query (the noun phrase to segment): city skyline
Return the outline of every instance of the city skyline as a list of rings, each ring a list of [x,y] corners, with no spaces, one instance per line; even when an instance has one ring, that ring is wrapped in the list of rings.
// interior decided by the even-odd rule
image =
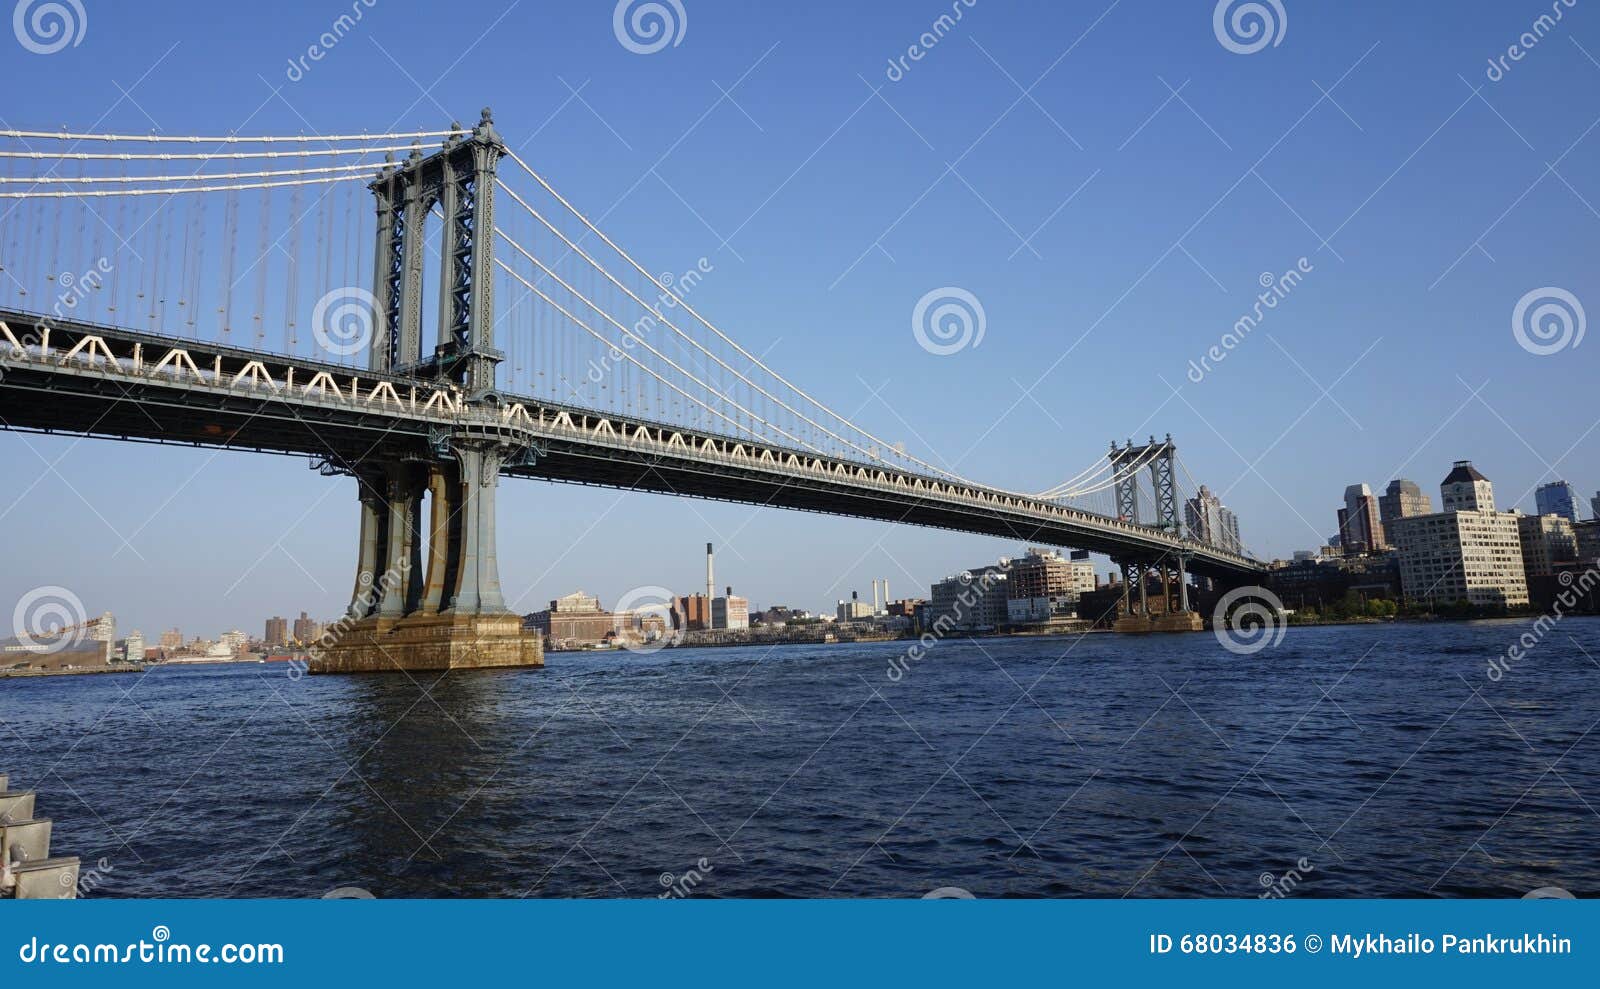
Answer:
[[[1366,475],[1376,484],[1468,456],[1501,481],[1501,499],[1527,509],[1537,484],[1562,477],[1591,492],[1600,438],[1585,420],[1553,432],[1535,395],[1584,393],[1583,349],[1539,355],[1517,344],[1512,318],[1520,298],[1548,284],[1591,297],[1595,219],[1543,165],[1564,154],[1563,175],[1593,174],[1599,143],[1548,96],[1586,90],[1599,72],[1578,46],[1589,15],[1575,10],[1553,42],[1488,86],[1480,57],[1516,35],[1516,19],[1489,5],[1466,6],[1445,21],[1412,7],[1386,11],[1382,33],[1357,9],[1296,9],[1291,46],[1244,59],[1216,44],[1206,12],[1148,22],[1126,4],[1102,12],[975,9],[949,41],[895,82],[881,68],[925,12],[895,4],[855,13],[848,38],[797,12],[764,13],[759,45],[739,5],[699,3],[694,31],[670,58],[640,58],[617,46],[607,18],[580,10],[485,12],[473,68],[420,95],[371,91],[374,44],[402,60],[426,60],[430,33],[377,7],[345,46],[284,83],[285,58],[326,27],[326,10],[296,3],[229,52],[185,46],[168,63],[164,20],[108,5],[95,11],[95,31],[128,44],[67,50],[27,65],[54,98],[49,120],[9,120],[14,127],[103,120],[106,129],[339,131],[368,125],[354,97],[366,93],[407,124],[433,127],[492,101],[506,130],[531,134],[540,164],[663,271],[711,264],[695,302],[818,393],[962,472],[1035,491],[1102,454],[1106,440],[1170,429],[1200,478],[1239,515],[1247,549],[1270,559],[1322,543],[1328,492]],[[38,465],[11,510],[38,522],[15,533],[21,568],[0,583],[11,600],[44,583],[69,585],[92,610],[110,605],[143,627],[253,628],[268,601],[332,618],[346,605],[353,510],[346,491],[295,461],[6,434],[10,462]],[[740,581],[759,600],[836,599],[856,571],[915,581],[955,560],[1003,555],[1005,542],[776,511],[535,484],[502,488],[502,576],[523,610],[577,585],[615,596],[640,582],[695,588],[692,546],[708,536],[766,586]],[[910,317],[921,296],[954,284],[983,301],[988,326],[980,345],[939,357],[916,343]],[[1186,371],[1247,314],[1258,326],[1198,383]],[[532,54],[551,71],[525,88],[502,85],[494,67]],[[1269,311],[1257,301],[1263,271],[1303,275]],[[135,104],[82,65],[89,59],[139,84]],[[157,572],[202,589],[176,610]],[[641,88],[660,93],[678,115],[625,98]],[[1034,105],[1007,78],[1029,82],[1044,74]],[[52,535],[70,529],[88,534],[80,551]],[[680,545],[635,534],[692,532]],[[971,146],[958,179],[942,170]],[[721,98],[706,77],[740,82]],[[632,559],[626,579],[604,561]],[[810,54],[832,51],[826,73]]]

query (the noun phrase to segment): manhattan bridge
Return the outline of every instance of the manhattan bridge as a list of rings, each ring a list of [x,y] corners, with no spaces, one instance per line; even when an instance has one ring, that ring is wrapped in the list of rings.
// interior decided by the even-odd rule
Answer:
[[[487,109],[476,127],[399,133],[302,136],[178,136],[0,130],[0,428],[303,456],[326,476],[354,478],[359,507],[353,599],[339,641],[313,663],[314,672],[539,665],[541,647],[507,608],[498,579],[495,491],[501,478],[532,478],[906,523],[1105,553],[1123,569],[1122,631],[1201,628],[1188,600],[1188,574],[1238,585],[1262,569],[1257,560],[1186,532],[1179,513],[1186,475],[1171,438],[1125,445],[1048,491],[1021,493],[962,477],[847,419],[761,360],[688,302],[702,272],[655,276],[502,141]]]

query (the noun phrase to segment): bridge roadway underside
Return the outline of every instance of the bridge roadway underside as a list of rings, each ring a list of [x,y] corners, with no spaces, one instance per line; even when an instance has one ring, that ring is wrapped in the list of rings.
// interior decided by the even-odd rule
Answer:
[[[0,428],[310,456],[353,467],[427,455],[430,440],[426,423],[310,404],[295,405],[247,396],[228,396],[164,387],[144,387],[114,380],[53,374],[42,368],[10,367],[0,385]],[[1123,536],[1066,520],[1043,518],[1025,511],[948,502],[838,483],[829,479],[786,475],[686,457],[671,457],[565,439],[548,439],[536,464],[505,467],[505,475],[831,514],[995,536],[1020,542],[1092,550],[1119,558],[1160,559],[1165,551],[1160,545],[1133,545]],[[1197,558],[1190,565],[1190,572],[1232,580],[1247,573]]]

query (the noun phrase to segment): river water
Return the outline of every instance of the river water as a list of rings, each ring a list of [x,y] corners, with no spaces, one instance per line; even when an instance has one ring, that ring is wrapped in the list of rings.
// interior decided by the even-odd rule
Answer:
[[[282,664],[154,669],[143,675],[0,680],[0,770],[38,793],[39,815],[54,818],[56,853],[80,855],[91,896],[317,896],[352,886],[382,897],[917,896],[959,890],[983,897],[1517,896],[1551,886],[1593,896],[1600,888],[1600,620],[1567,618],[1496,682],[1486,672],[1531,622],[1290,628],[1281,643],[1245,657],[1227,652],[1211,634],[944,641],[899,671],[906,643],[551,655],[544,671],[297,678]]]

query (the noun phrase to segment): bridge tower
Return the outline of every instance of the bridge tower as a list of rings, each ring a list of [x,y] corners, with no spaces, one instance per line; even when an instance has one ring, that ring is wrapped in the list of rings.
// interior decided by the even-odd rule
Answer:
[[[446,669],[543,665],[541,643],[506,606],[498,575],[495,493],[502,465],[531,462],[538,452],[464,416],[458,426],[434,431],[425,446],[397,457],[391,452],[342,469],[357,478],[360,513],[356,579],[350,607],[333,631],[332,643],[311,663],[311,673]],[[493,246],[495,170],[506,149],[486,108],[477,127],[451,135],[440,149],[425,157],[417,147],[405,161],[387,167],[371,185],[377,208],[375,315],[369,366],[376,373],[413,378],[449,387],[464,410],[497,408],[497,368],[504,355],[494,348]],[[434,313],[423,312],[426,233],[435,211],[442,220],[441,273]],[[424,331],[432,318],[433,352],[423,353]]]
[[[1121,617],[1116,624],[1117,631],[1133,632],[1198,630],[1204,626],[1200,616],[1190,609],[1187,572],[1189,553],[1181,551],[1154,559],[1119,559],[1124,587]],[[1181,538],[1182,534],[1176,483],[1176,447],[1169,433],[1162,442],[1151,436],[1147,444],[1136,447],[1131,439],[1124,448],[1112,441],[1109,458],[1113,464],[1117,514],[1126,521],[1140,523],[1139,473],[1148,468],[1156,518],[1151,525]],[[1154,602],[1149,588],[1153,580],[1158,588]]]

